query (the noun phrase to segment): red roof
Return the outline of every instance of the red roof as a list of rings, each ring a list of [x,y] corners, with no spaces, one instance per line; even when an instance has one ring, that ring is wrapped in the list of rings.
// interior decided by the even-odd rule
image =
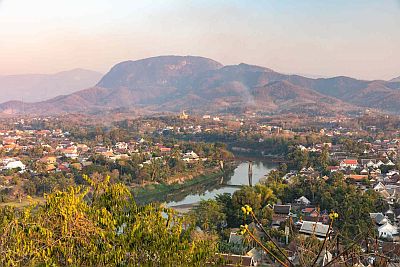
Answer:
[[[314,211],[316,209],[312,207],[307,207],[309,208],[305,208],[301,211],[305,213],[310,213]]]
[[[160,147],[160,151],[163,152],[170,152],[171,150],[171,148],[164,147]]]
[[[339,170],[340,168],[340,166],[328,166],[327,169],[330,170]]]
[[[352,174],[348,176],[349,179],[358,180],[359,180],[359,181],[364,179],[368,179],[368,175],[360,175]]]
[[[69,171],[69,168],[63,165],[59,165],[58,168],[60,171]]]
[[[352,165],[357,165],[358,163],[359,162],[355,159],[347,159],[343,160],[344,165],[345,164]]]

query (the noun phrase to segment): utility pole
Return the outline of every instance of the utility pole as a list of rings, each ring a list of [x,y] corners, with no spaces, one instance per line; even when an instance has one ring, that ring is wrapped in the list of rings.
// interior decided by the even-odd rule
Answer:
[[[219,163],[221,171],[224,171],[224,161],[222,160],[220,160]]]
[[[339,238],[340,238],[338,234],[337,236],[336,244],[337,250],[337,255],[336,256],[340,255],[340,246],[339,248],[340,244]]]
[[[252,167],[252,161],[249,161],[248,170],[248,176],[249,182],[249,186],[252,187],[252,178],[253,174]]]

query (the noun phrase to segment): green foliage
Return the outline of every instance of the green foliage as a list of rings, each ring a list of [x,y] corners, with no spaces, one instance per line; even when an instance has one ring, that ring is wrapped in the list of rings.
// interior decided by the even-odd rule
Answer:
[[[301,169],[309,166],[310,165],[309,160],[309,155],[308,151],[304,151],[299,148],[295,148],[287,155],[287,159],[288,158],[290,163],[290,167],[296,170],[301,170]]]
[[[203,266],[214,257],[216,249],[216,242],[212,238],[206,239],[194,238],[192,224],[186,217],[178,216],[173,210],[157,205],[149,205],[138,207],[126,187],[120,184],[111,184],[109,178],[100,181],[96,181],[85,177],[90,186],[86,187],[70,187],[64,191],[57,191],[45,196],[46,201],[44,205],[33,204],[20,210],[8,207],[0,209],[0,266],[36,266],[41,265],[52,266],[169,266],[178,263],[182,266]]]
[[[272,211],[268,207],[268,205],[272,205],[278,202],[277,194],[277,190],[281,190],[277,185],[276,187],[274,183],[268,185],[262,184],[258,184],[253,187],[246,186],[237,191],[233,193],[230,207],[231,211],[225,211],[229,214],[235,214],[235,224],[230,224],[236,228],[242,221],[242,216],[239,211],[240,211],[242,207],[247,205],[253,208],[255,214],[259,215],[264,220],[270,220],[272,216]]]
[[[231,228],[236,227],[240,225],[240,223],[237,217],[238,215],[238,210],[235,210],[231,207],[233,207],[232,195],[229,193],[225,193],[216,196],[216,201],[222,206],[222,210],[225,215],[226,215],[226,219],[227,227]]]
[[[251,206],[255,210],[260,210],[262,207],[262,198],[261,194],[257,193],[253,188],[248,186],[245,186],[239,190],[235,191],[232,196],[233,206],[236,210],[240,210],[241,207],[247,205]]]
[[[224,207],[216,200],[203,200],[195,206],[192,211],[191,211],[195,218],[197,225],[203,229],[207,231],[220,230],[226,226],[226,217],[227,217],[223,211]]]

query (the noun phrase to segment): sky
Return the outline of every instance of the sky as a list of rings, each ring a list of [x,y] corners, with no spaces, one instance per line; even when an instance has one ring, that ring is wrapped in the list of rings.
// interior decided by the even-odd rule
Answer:
[[[51,73],[76,68],[83,68],[106,72],[116,63],[127,60],[132,60],[161,55],[197,55],[211,58],[225,65],[244,63],[264,66],[280,72],[327,76],[345,75],[361,79],[388,79],[400,76],[400,0],[351,0],[313,0],[157,0],[0,0],[0,75],[30,73]]]

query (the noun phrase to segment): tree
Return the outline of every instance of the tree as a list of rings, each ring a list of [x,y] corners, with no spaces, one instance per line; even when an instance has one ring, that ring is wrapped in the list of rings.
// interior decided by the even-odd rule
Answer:
[[[192,214],[195,216],[196,224],[204,230],[209,232],[222,229],[222,228],[226,227],[227,223],[226,221],[227,217],[223,211],[223,207],[218,201],[214,200],[201,200],[197,205],[193,207]]]
[[[217,247],[216,240],[212,238],[203,239],[195,238],[193,225],[187,217],[178,216],[173,210],[154,204],[138,207],[135,203],[127,187],[121,184],[114,184],[110,182],[110,178],[106,177],[102,180],[84,177],[90,186],[69,187],[66,191],[56,191],[45,196],[45,204],[41,205],[35,203],[22,209],[17,209],[9,207],[0,208],[0,266],[7,266],[167,266],[173,263],[178,263],[184,266],[204,266],[213,261]]]
[[[282,163],[280,164],[279,165],[278,170],[280,174],[280,176],[285,176],[283,175],[287,174],[288,170],[288,167],[286,163]]]
[[[24,182],[23,188],[26,194],[31,196],[36,195],[36,187],[35,183],[29,180],[28,180]]]
[[[248,205],[254,208],[254,210],[258,210],[262,208],[262,204],[261,195],[253,190],[253,188],[248,186],[244,186],[243,188],[234,192],[232,198],[233,207],[237,210],[240,210],[241,206]]]
[[[227,227],[231,228],[239,226],[235,210],[231,207],[233,207],[232,196],[230,193],[223,193],[225,194],[220,194],[216,196],[215,200],[222,206],[222,210],[225,215],[226,215],[226,219]]]
[[[318,158],[318,165],[317,165],[321,170],[322,171],[326,171],[329,163],[329,151],[327,146],[324,146]]]
[[[292,152],[288,154],[288,158],[290,162],[290,165],[297,170],[301,170],[303,168],[308,166],[309,162],[309,156],[307,151],[304,151],[297,147]]]
[[[265,185],[260,184],[256,184],[254,188],[254,191],[259,195],[261,204],[261,208],[262,208],[269,204],[272,205],[276,203],[277,199],[276,195],[275,195],[273,190],[269,187]]]

